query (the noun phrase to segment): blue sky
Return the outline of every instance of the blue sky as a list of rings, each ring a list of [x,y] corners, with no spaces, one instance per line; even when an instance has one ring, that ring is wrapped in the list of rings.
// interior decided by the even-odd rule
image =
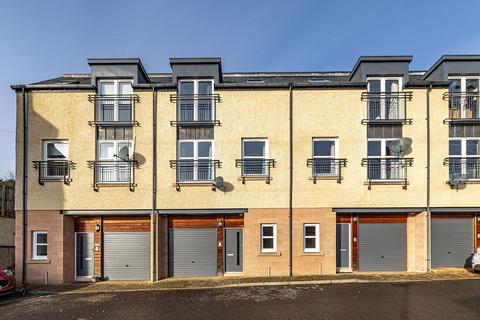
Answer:
[[[58,76],[70,72],[88,72],[87,57],[140,57],[149,72],[169,72],[168,57],[221,56],[224,71],[295,71],[350,70],[359,55],[414,54],[411,69],[427,69],[442,54],[480,53],[479,19],[480,1],[401,1],[343,0],[331,1],[234,1],[141,1],[108,1],[31,0],[15,1],[0,0],[0,177],[14,169],[15,98],[9,84],[29,83]]]

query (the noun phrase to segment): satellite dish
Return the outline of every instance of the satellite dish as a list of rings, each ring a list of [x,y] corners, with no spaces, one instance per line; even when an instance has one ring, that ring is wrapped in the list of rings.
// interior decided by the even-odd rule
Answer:
[[[128,146],[125,146],[121,147],[117,155],[115,155],[115,156],[123,161],[128,161],[129,159],[129,150]]]
[[[405,137],[393,141],[390,145],[390,149],[395,153],[401,154],[402,153],[406,151],[411,147],[412,143],[412,139],[407,137]]]
[[[224,181],[223,177],[219,176],[215,178],[214,178],[213,182],[213,186],[216,188],[220,188],[224,185]]]
[[[459,187],[465,185],[466,175],[460,173],[456,173],[452,175],[451,175],[448,182],[451,188],[459,189]]]

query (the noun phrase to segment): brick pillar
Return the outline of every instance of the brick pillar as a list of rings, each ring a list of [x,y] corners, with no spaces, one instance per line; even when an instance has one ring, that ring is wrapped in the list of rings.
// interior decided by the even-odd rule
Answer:
[[[96,218],[94,222],[94,229],[97,224],[100,226],[100,231],[93,230],[94,234],[94,273],[95,277],[103,277],[103,215],[102,217]]]
[[[217,216],[217,274],[219,275],[223,275],[224,273],[224,243],[225,245],[224,238],[224,227],[225,221],[224,216]]]

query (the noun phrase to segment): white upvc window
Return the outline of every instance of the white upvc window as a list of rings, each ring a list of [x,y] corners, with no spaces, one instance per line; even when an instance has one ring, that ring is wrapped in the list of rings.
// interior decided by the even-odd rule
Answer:
[[[334,160],[339,157],[339,143],[337,138],[313,138],[312,147],[313,167],[313,176],[333,176],[338,175],[338,168]]]
[[[213,181],[214,165],[213,161],[214,157],[214,140],[207,139],[205,140],[178,140],[178,150],[177,159],[180,160],[177,166],[177,172],[178,174],[177,179],[182,182],[197,181]]]
[[[319,224],[304,224],[304,252],[319,252],[320,250],[320,229]]]
[[[97,108],[97,117],[101,122],[121,121],[125,121],[127,122],[132,120],[132,102],[131,95],[133,94],[133,90],[132,86],[133,80],[129,79],[106,79],[104,80],[99,80],[99,93],[102,97],[99,101]]]
[[[400,160],[397,159],[401,157],[401,153],[394,151],[394,146],[398,144],[398,139],[386,138],[372,138],[367,141],[368,146],[367,149],[367,158],[371,159],[368,164],[367,171],[367,178],[371,180],[394,180],[403,178],[403,165]]]
[[[268,155],[268,139],[262,138],[243,138],[242,141],[242,160],[244,161],[242,165],[242,176],[246,177],[251,176],[266,176],[269,172],[268,168],[269,164],[267,163]]]
[[[178,93],[180,97],[178,105],[178,120],[187,122],[198,121],[212,121],[214,113],[213,93],[214,87],[214,79],[183,79],[178,81]]]
[[[277,252],[277,225],[275,224],[261,224],[261,252],[266,253],[272,253]]]
[[[449,92],[451,95],[449,103],[450,118],[480,118],[479,105],[480,76],[453,76],[448,79],[452,81],[449,87]]]
[[[480,179],[480,139],[476,138],[449,138],[449,174],[451,178],[457,178],[458,175],[462,175],[467,179]]]
[[[47,232],[45,231],[34,231],[32,234],[32,258],[35,260],[46,260],[47,258],[48,249]]]
[[[367,91],[373,95],[369,98],[367,112],[368,112],[367,119],[375,120],[384,119],[401,119],[404,113],[403,106],[403,98],[398,95],[398,92],[402,91],[403,86],[401,77],[369,77],[367,80]],[[380,94],[377,96],[374,94]]]
[[[69,157],[69,142],[66,140],[43,140],[43,160],[48,162],[45,168],[44,176],[50,178],[63,178],[67,173],[68,169],[68,165],[63,162],[68,161]]]
[[[131,140],[99,140],[97,144],[97,159],[99,162],[96,167],[97,173],[97,183],[129,183],[131,180],[133,167],[128,161],[133,159],[133,144]]]

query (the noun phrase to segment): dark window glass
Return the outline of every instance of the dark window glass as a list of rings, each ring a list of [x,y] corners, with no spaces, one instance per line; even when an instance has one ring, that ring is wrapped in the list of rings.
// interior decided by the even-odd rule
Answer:
[[[305,241],[305,248],[308,249],[315,249],[316,245],[316,239],[314,238],[306,238]]]
[[[316,157],[321,156],[334,157],[335,155],[335,142],[333,141],[314,141],[314,152],[313,156]]]
[[[37,256],[46,256],[47,254],[47,246],[42,245],[38,245],[40,246],[37,246]]]
[[[274,234],[273,230],[273,226],[264,226],[263,229],[263,236],[273,236]]]
[[[264,157],[265,155],[265,142],[263,141],[244,141],[244,148],[243,152],[245,157]]]
[[[467,140],[466,143],[466,155],[480,155],[479,150],[479,140]]]
[[[180,94],[185,95],[193,95],[194,93],[194,82],[188,81],[182,81],[184,82],[180,82]]]
[[[368,88],[369,92],[376,93],[382,92],[381,91],[381,84],[380,80],[369,80],[368,83]]]
[[[274,247],[274,239],[272,238],[264,238],[262,241],[263,244],[263,248],[266,249],[273,249]]]
[[[449,143],[449,155],[452,156],[461,155],[461,140],[450,140]]]
[[[368,141],[368,156],[378,157],[381,156],[381,142],[379,141]]]
[[[312,226],[306,226],[305,229],[305,236],[316,236],[316,227]]]

